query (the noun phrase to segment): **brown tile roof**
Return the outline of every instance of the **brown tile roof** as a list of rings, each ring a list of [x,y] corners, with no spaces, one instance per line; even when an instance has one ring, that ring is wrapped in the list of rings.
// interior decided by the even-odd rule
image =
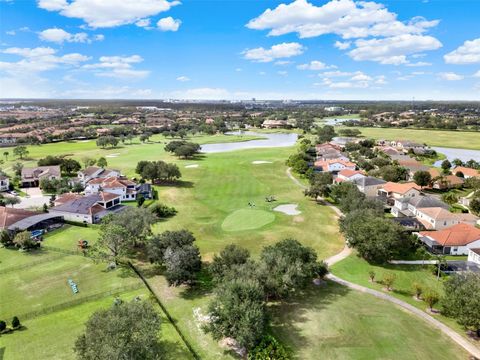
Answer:
[[[458,166],[460,167],[455,167],[452,172],[454,174],[458,173],[456,172],[461,172],[465,175],[471,177],[480,177],[480,174],[478,170],[470,168],[464,167]]]
[[[6,207],[0,206],[0,228],[4,229],[17,222],[26,218],[36,215],[41,214],[39,213],[26,210]]]
[[[100,198],[101,200],[99,201],[104,201],[104,202],[112,200],[120,197],[122,195],[115,194],[108,192],[101,191],[103,192],[99,192]]]
[[[419,208],[418,211],[419,211],[433,219],[438,220],[443,220],[455,218],[457,214],[452,213],[445,209],[440,207],[432,207],[428,208]]]
[[[480,255],[480,248],[473,248],[475,249],[470,249],[470,251],[471,251],[479,255]]]
[[[55,203],[57,205],[63,204],[70,201],[83,197],[82,195],[73,193],[65,193],[56,198]]]
[[[438,244],[446,246],[464,246],[473,242],[480,239],[480,229],[470,225],[461,223],[445,229],[437,231],[424,232],[420,232],[420,235],[429,237],[435,240]]]
[[[388,193],[392,192],[401,194],[405,194],[406,193],[413,188],[414,189],[418,190],[422,189],[416,184],[412,182],[407,183],[403,183],[387,182],[387,183],[383,185],[382,189]]]

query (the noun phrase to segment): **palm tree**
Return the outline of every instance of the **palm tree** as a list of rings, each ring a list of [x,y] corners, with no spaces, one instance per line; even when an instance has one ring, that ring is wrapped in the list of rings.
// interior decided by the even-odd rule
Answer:
[[[7,151],[6,150],[3,154],[5,158],[6,161],[8,161],[9,152]]]

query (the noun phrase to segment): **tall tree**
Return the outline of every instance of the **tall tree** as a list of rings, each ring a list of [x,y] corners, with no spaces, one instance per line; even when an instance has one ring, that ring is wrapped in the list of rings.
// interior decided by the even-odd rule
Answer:
[[[215,254],[212,262],[209,267],[209,270],[215,280],[220,281],[228,271],[229,271],[235,266],[244,264],[250,259],[250,254],[248,250],[238,246],[234,244],[230,244],[225,247],[219,254]]]
[[[213,339],[220,339],[226,337],[232,337],[242,346],[248,350],[253,348],[260,340],[266,331],[267,317],[265,308],[263,287],[257,281],[249,279],[234,279],[220,284],[215,291],[215,297],[209,305],[209,311],[211,320],[205,327],[206,331],[212,333]]]
[[[21,159],[22,159],[29,154],[29,151],[28,151],[26,146],[22,145],[17,145],[13,150],[13,154]]]
[[[159,334],[161,321],[157,311],[147,301],[133,301],[128,303],[122,303],[105,310],[97,310],[89,319],[86,324],[84,333],[77,338],[74,349],[78,359],[85,360],[130,359],[135,360],[156,360],[164,358],[164,350],[159,339]]]
[[[319,275],[319,270],[322,265],[317,260],[317,256],[315,252],[312,248],[304,246],[295,239],[285,239],[273,245],[265,247],[262,251],[260,259],[260,266],[264,268],[265,282],[265,289],[267,297],[280,298],[285,297],[303,288]]]
[[[370,210],[359,209],[348,214],[340,221],[340,229],[347,240],[350,246],[354,247],[365,260],[374,262],[381,263],[391,259],[402,247],[402,238],[403,230],[400,226],[385,218],[379,217],[377,213]]]
[[[100,234],[98,239],[92,248],[94,253],[101,258],[114,261],[117,265],[120,258],[129,254],[131,247],[131,243],[129,240],[127,230],[122,225],[118,225],[114,223],[107,223],[109,222],[100,224]]]
[[[466,272],[451,276],[445,283],[445,296],[443,302],[445,314],[455,318],[459,323],[465,327],[476,331],[478,336],[480,336],[480,274],[471,272]]]
[[[429,185],[432,180],[431,174],[427,171],[416,171],[413,177],[414,181],[414,182],[422,188],[428,185]]]

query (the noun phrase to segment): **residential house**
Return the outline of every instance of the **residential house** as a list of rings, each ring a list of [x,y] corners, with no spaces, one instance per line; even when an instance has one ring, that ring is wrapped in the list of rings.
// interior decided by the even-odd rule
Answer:
[[[444,190],[449,189],[456,188],[460,188],[462,187],[464,183],[464,179],[459,177],[455,175],[446,175],[438,178],[433,182],[432,187],[434,189]]]
[[[285,120],[266,120],[262,123],[262,127],[269,129],[281,128],[285,128],[289,127],[288,122]]]
[[[468,261],[471,262],[476,263],[474,264],[480,265],[480,248],[469,248],[468,255]]]
[[[356,170],[345,169],[340,171],[339,172],[334,180],[337,184],[338,183],[345,181],[353,181],[357,179],[365,177],[364,173],[362,171]]]
[[[449,206],[435,197],[421,194],[419,196],[398,198],[394,200],[394,205],[391,209],[391,213],[396,217],[416,217],[417,215],[418,209],[425,208],[430,208],[435,207],[442,208],[448,211]]]
[[[446,228],[441,230],[433,231],[423,231],[418,234],[417,235],[422,242],[426,245],[428,249],[435,253],[439,253],[449,255],[469,255],[469,249],[476,249],[480,247],[480,229],[470,225],[461,223]]]
[[[383,179],[376,178],[374,177],[367,176],[365,177],[361,177],[354,180],[353,179],[353,183],[356,185],[360,192],[364,193],[367,197],[376,197],[379,189],[386,183]]]
[[[432,207],[428,208],[416,208],[416,218],[424,225],[426,229],[431,230],[441,230],[457,224],[463,223],[468,224],[474,226],[478,218],[472,214],[466,213],[452,213],[445,209],[441,207]]]
[[[339,146],[334,145],[329,143],[322,143],[324,144],[320,144],[316,145],[316,150],[317,160],[323,160],[340,159],[346,161],[350,160],[349,159],[347,155],[340,150],[343,149]]]
[[[39,186],[40,181],[44,179],[52,180],[56,180],[61,178],[61,173],[60,166],[57,165],[53,166],[42,166],[30,168],[24,167],[21,172],[21,187],[35,187]]]
[[[141,186],[134,182],[127,179],[123,177],[108,177],[106,178],[96,178],[89,181],[84,191],[86,195],[95,194],[104,191],[111,193],[120,195],[122,201],[132,201],[137,200],[138,190]],[[150,193],[146,187],[142,187],[142,195],[146,198],[152,198],[150,185]]]
[[[0,229],[12,232],[30,230],[44,229],[63,221],[62,217],[55,214],[37,212],[21,209],[0,206]]]
[[[411,148],[414,152],[416,151],[420,151],[420,152],[425,149],[425,145],[417,143],[412,141],[404,140],[393,140],[395,141],[391,141],[390,145],[396,148],[405,152],[408,152]]]
[[[120,172],[116,170],[106,169],[100,167],[94,166],[90,166],[85,169],[78,172],[78,180],[85,186],[89,181],[93,179],[100,178],[117,177],[121,176]]]
[[[0,176],[0,192],[8,191],[10,186],[9,179],[7,176]]]
[[[355,170],[356,168],[356,164],[352,162],[340,159],[330,159],[328,160],[319,160],[315,161],[314,165],[315,169],[324,172],[329,172],[336,173],[342,170],[346,169]]]
[[[378,191],[378,195],[386,201],[389,199],[395,200],[396,199],[406,198],[418,196],[420,195],[420,186],[412,182],[404,183],[386,182]]]
[[[62,216],[68,221],[93,224],[98,222],[105,216],[110,213],[121,211],[124,207],[121,203],[121,195],[105,192],[98,192],[100,193],[77,197],[72,196],[73,199],[63,202],[64,199],[60,199],[59,204],[49,210],[50,213]]]
[[[460,172],[463,174],[465,179],[467,179],[471,177],[480,177],[480,173],[479,170],[474,169],[465,167],[458,166],[453,169],[452,172],[455,175]]]

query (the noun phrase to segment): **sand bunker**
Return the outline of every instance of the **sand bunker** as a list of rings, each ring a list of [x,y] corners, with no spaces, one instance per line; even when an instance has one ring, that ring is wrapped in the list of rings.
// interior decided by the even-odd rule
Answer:
[[[121,154],[118,153],[114,153],[116,154],[111,154],[105,156],[108,158],[114,158],[119,156]]]
[[[253,161],[252,164],[269,164],[273,163],[271,161],[267,161],[257,160],[258,161]]]
[[[197,168],[200,166],[197,164],[194,164],[190,165],[186,165],[185,168]]]
[[[301,214],[301,211],[297,210],[298,204],[283,204],[285,205],[280,205],[274,208],[273,210],[275,211],[284,213],[284,214],[293,216]]]
[[[82,140],[78,142],[84,143],[91,142],[91,140]]]

